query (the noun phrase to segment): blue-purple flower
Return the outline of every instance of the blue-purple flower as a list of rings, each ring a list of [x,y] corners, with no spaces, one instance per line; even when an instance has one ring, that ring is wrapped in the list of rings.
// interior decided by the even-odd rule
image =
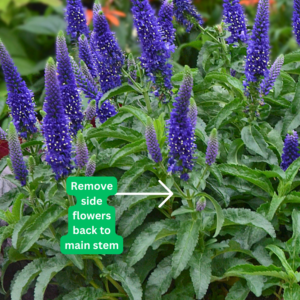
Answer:
[[[12,59],[6,49],[1,40],[0,41],[0,63],[1,63],[8,92],[7,103],[11,111],[13,122],[18,132],[21,137],[26,139],[31,134],[37,132],[37,129],[35,125],[36,121],[36,114],[34,110],[35,106],[34,101],[34,96],[32,92],[27,87],[25,81],[21,77],[17,70],[16,66],[14,64]]]
[[[65,12],[65,16],[67,24],[67,32],[73,39],[77,39],[81,34],[85,34],[87,36],[89,35],[89,31],[86,20],[84,11],[81,0],[67,0],[67,4]]]
[[[43,120],[43,132],[47,148],[46,153],[46,161],[51,166],[57,180],[62,177],[70,174],[73,167],[71,158],[72,148],[71,138],[69,130],[69,121],[66,115],[60,95],[61,95],[56,73],[57,73],[54,61],[51,57],[47,63],[45,71],[45,93],[46,93],[43,110],[47,113],[46,114]]]
[[[257,82],[261,76],[267,76],[269,59],[270,44],[269,43],[269,0],[260,0],[258,6],[257,13],[252,33],[251,38],[248,43],[247,55],[246,60],[245,68],[246,82],[246,88],[250,82]]]
[[[174,42],[175,36],[175,31],[176,31],[173,26],[174,5],[173,4],[172,0],[164,0],[160,9],[158,16],[158,22],[161,27],[163,40],[167,43],[169,48],[173,51],[175,50],[175,46]]]
[[[192,98],[191,97],[189,109],[188,116],[190,119],[191,124],[194,129],[195,129],[197,124],[197,120],[198,112],[196,103],[194,99]]]
[[[217,130],[215,127],[211,132],[208,142],[207,146],[206,157],[206,164],[210,166],[214,163],[215,163],[218,153],[218,141]]]
[[[58,67],[57,66],[59,85],[60,87],[61,97],[64,107],[66,116],[70,119],[70,131],[72,135],[76,136],[77,132],[83,128],[82,124],[83,118],[82,105],[80,96],[76,85],[75,76],[72,69],[72,66],[67,47],[66,42],[64,35],[62,31],[60,31],[57,37],[56,53],[57,57]]]
[[[86,167],[86,171],[85,175],[86,177],[90,177],[94,175],[96,168],[96,155],[93,155],[88,162],[87,166]]]
[[[122,52],[114,36],[110,30],[108,23],[105,16],[101,10],[96,10],[98,11],[94,11],[94,30],[91,37],[91,45],[94,52],[95,63],[97,68],[102,92],[105,93],[108,91],[121,85],[121,79],[122,67],[124,63],[124,57]]]
[[[155,85],[156,88],[155,95],[160,97],[163,100],[170,96],[172,88],[171,80],[172,74],[172,66],[168,61],[170,58],[172,49],[170,48],[169,44],[165,42],[162,33],[161,28],[158,23],[158,21],[152,8],[150,5],[148,0],[132,0],[132,11],[134,20],[134,24],[137,30],[138,36],[141,44],[142,52],[140,59],[141,65],[145,70],[146,74]]]
[[[224,8],[223,14],[225,23],[229,25],[228,29],[231,34],[231,35],[227,40],[229,44],[232,44],[240,41],[246,43],[248,40],[246,21],[243,9],[241,5],[238,0],[224,0],[223,3],[223,10]]]
[[[148,150],[149,153],[154,162],[158,163],[162,161],[162,156],[159,144],[158,143],[156,132],[152,121],[150,117],[148,117],[147,120],[147,122],[145,134],[146,142]]]
[[[81,35],[78,41],[79,54],[78,52],[78,54],[80,59],[84,61],[87,66],[89,70],[89,71],[93,77],[93,78],[97,78],[98,74],[97,75],[97,70],[95,65],[94,60],[93,54],[89,44],[89,42],[86,36],[85,35]]]
[[[203,211],[205,209],[206,205],[206,199],[205,197],[201,197],[197,203],[196,206],[196,210],[199,212]]]
[[[13,123],[10,123],[9,127],[8,136],[8,145],[10,153],[10,157],[12,165],[14,175],[17,180],[20,181],[22,186],[26,185],[26,178],[28,174],[28,169],[27,171],[26,165],[23,159],[23,156],[21,148],[20,143],[16,129]]]
[[[284,56],[282,55],[280,55],[276,60],[270,69],[267,76],[264,78],[261,84],[261,93],[264,95],[268,95],[271,89],[272,89],[277,78],[280,74],[281,68],[284,62]]]
[[[96,98],[96,113],[101,123],[103,123],[107,121],[110,118],[116,115],[117,113],[115,107],[110,101],[111,100],[105,100],[102,104],[100,108],[99,107],[99,102],[103,95],[101,92],[99,92]]]
[[[180,172],[182,180],[186,180],[189,178],[188,171],[191,171],[194,165],[193,161],[195,148],[194,137],[194,129],[191,123],[189,115],[188,117],[190,101],[193,85],[193,77],[190,68],[186,65],[184,73],[184,78],[181,86],[179,90],[178,95],[175,99],[174,107],[171,113],[171,116],[168,125],[168,139],[170,152],[169,153],[169,162],[168,172]]]
[[[7,134],[0,126],[0,139],[2,140],[6,140],[7,136]]]
[[[291,164],[298,158],[300,157],[299,150],[298,135],[296,131],[292,131],[287,134],[287,135],[284,142],[284,145],[282,157],[281,167],[285,172]]]
[[[85,142],[83,135],[80,131],[77,135],[76,148],[76,157],[75,159],[76,165],[79,169],[83,169],[86,165],[87,164],[89,159],[88,154],[88,149]]]
[[[294,4],[293,17],[292,22],[293,20],[293,31],[297,42],[300,46],[300,1],[298,0],[294,0]]]
[[[192,29],[195,24],[203,25],[203,20],[201,16],[197,11],[195,7],[192,3],[192,0],[173,0],[174,2],[174,13],[177,20],[180,23],[186,27],[188,33]]]

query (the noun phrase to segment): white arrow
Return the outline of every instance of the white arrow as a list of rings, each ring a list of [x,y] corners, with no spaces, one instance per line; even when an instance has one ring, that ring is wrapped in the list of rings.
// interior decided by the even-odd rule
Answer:
[[[173,195],[173,193],[163,182],[159,180],[159,183],[169,192],[167,193],[118,193],[115,195],[126,196],[136,196],[140,195],[145,196],[150,196],[154,195],[161,196],[159,195],[163,196],[167,195],[168,196],[159,206],[159,208],[163,206]]]

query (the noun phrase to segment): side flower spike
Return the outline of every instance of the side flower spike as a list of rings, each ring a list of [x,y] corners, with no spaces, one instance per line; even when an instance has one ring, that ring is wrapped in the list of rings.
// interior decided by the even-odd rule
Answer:
[[[20,143],[16,129],[13,123],[10,123],[8,134],[8,144],[10,152],[10,157],[14,174],[16,179],[20,181],[22,186],[26,185],[26,178],[28,174],[28,169],[27,171],[26,165],[23,159],[23,156],[21,148]]]
[[[65,109],[65,113],[70,121],[70,127],[72,135],[76,136],[77,132],[83,128],[82,124],[83,118],[81,99],[76,85],[75,76],[72,69],[72,66],[67,47],[65,37],[62,31],[60,31],[57,36],[56,51],[58,65],[57,69],[58,73],[58,79],[60,88],[61,96],[62,101]]]
[[[92,100],[89,104],[87,108],[85,113],[85,117],[87,121],[91,121],[95,118],[96,114],[96,100]]]
[[[85,176],[89,177],[93,176],[94,172],[95,174],[96,166],[96,155],[93,155],[88,162],[86,169],[86,171]]]
[[[134,58],[131,52],[128,57],[127,63],[128,69],[129,74],[132,79],[136,81],[137,78],[136,65]],[[128,78],[128,82],[129,84],[133,84],[133,83],[130,78]]]
[[[36,114],[34,110],[35,106],[34,101],[34,96],[31,90],[28,89],[25,82],[21,77],[17,70],[16,66],[14,65],[13,61],[1,40],[0,41],[0,63],[1,63],[8,92],[7,103],[11,111],[12,119],[17,131],[22,138],[26,139],[31,134],[37,132],[37,129],[35,125],[36,121]]]
[[[72,163],[72,147],[71,138],[69,130],[69,121],[65,114],[65,113],[60,94],[59,84],[57,78],[57,72],[54,60],[50,58],[47,63],[45,71],[45,89],[46,95],[43,109],[46,113],[46,114],[43,120],[43,124],[42,128],[47,148],[46,153],[46,161],[51,167],[56,176],[55,175],[56,180],[64,176],[68,176],[71,172],[73,168]]]
[[[214,163],[215,163],[218,153],[218,141],[217,130],[215,127],[211,132],[208,142],[206,154],[206,164],[210,166]]]
[[[82,34],[79,39],[78,45],[79,51],[79,58],[83,61],[84,61],[87,66],[89,70],[89,71],[93,77],[93,78],[97,78],[97,72],[92,51],[90,47],[89,42],[87,38],[84,34]]]
[[[298,135],[296,131],[290,131],[287,135],[284,142],[284,146],[283,150],[281,167],[285,172],[291,164],[298,158],[300,157],[299,150],[299,148]]]
[[[238,0],[224,0],[223,3],[223,14],[225,23],[229,25],[228,29],[231,34],[231,35],[227,40],[229,44],[232,44],[240,41],[246,43],[248,40],[248,36],[245,15],[243,9],[241,5]]]
[[[110,118],[116,115],[117,114],[115,106],[109,101],[111,100],[107,100],[103,102],[100,108],[99,107],[99,102],[103,95],[101,92],[99,92],[96,98],[96,113],[101,123],[103,123],[107,121]]]
[[[197,203],[196,206],[196,210],[199,212],[203,211],[205,209],[206,205],[206,199],[205,197],[201,197]]]
[[[292,19],[293,23],[293,31],[297,42],[300,46],[300,0],[294,0],[294,4],[293,17]]]
[[[7,136],[7,134],[0,126],[0,140],[6,140]]]
[[[80,169],[83,169],[86,165],[88,162],[88,150],[82,133],[80,131],[77,135],[76,150],[76,159],[75,159],[77,167]]]
[[[180,23],[187,28],[187,32],[190,32],[196,22],[202,26],[203,24],[203,20],[201,16],[197,11],[195,7],[192,3],[192,0],[174,0],[174,13],[177,20]]]
[[[67,24],[67,33],[74,39],[78,38],[81,34],[89,35],[89,30],[87,24],[87,20],[86,20],[83,6],[81,0],[67,0],[67,3],[65,12],[65,16]]]
[[[190,67],[186,66],[185,68],[183,81],[178,93],[178,95],[175,99],[174,107],[171,113],[171,116],[168,125],[168,139],[170,152],[169,153],[169,162],[168,172],[180,172],[182,180],[188,180],[190,176],[186,173],[192,170],[194,165],[193,159],[196,146],[194,142],[194,129],[188,116],[190,100],[193,86],[193,78]]]
[[[270,69],[267,76],[264,79],[261,84],[261,93],[264,95],[268,95],[271,89],[272,89],[277,78],[280,74],[281,69],[284,62],[284,56],[282,55],[280,55],[276,60]]]
[[[195,129],[197,124],[197,120],[198,112],[196,103],[194,99],[192,98],[191,97],[189,109],[188,116],[190,119],[191,124],[194,129]]]
[[[159,144],[158,143],[156,132],[152,121],[150,117],[148,117],[147,120],[146,130],[145,132],[146,142],[149,153],[152,158],[154,162],[158,163],[162,161],[162,156]]]

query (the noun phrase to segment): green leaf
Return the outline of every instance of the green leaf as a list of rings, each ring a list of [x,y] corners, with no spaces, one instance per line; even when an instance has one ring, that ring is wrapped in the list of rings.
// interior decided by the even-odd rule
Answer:
[[[279,259],[281,261],[282,265],[285,269],[287,273],[294,273],[293,270],[287,261],[284,253],[280,248],[275,245],[269,245],[265,248],[273,252]]]
[[[12,233],[13,233],[14,225],[10,225],[6,226],[3,226],[5,227],[1,229],[4,231],[1,232],[0,230],[0,250],[3,243],[7,238],[11,237]]]
[[[120,126],[121,125],[111,125],[113,126],[95,128],[89,131],[87,137],[87,139],[96,138],[114,138],[124,140],[128,142],[134,142],[139,139],[143,138],[143,135],[139,132],[129,128]]]
[[[17,188],[13,188],[15,189],[12,189],[8,192],[4,194],[0,197],[0,209],[4,210],[5,211],[10,206],[12,202],[18,194],[19,193],[19,189]]]
[[[47,287],[52,278],[60,271],[72,263],[63,255],[59,254],[54,257],[49,259],[43,266],[42,270],[40,273],[35,286],[34,296],[34,300],[43,300],[44,298],[44,294]]]
[[[202,253],[198,251],[195,251],[192,256],[189,262],[190,268],[190,275],[192,280],[196,295],[197,299],[202,299],[205,295],[208,289],[210,283],[211,275],[211,263],[212,261],[211,256],[212,252],[208,252]]]
[[[34,260],[28,264],[16,275],[15,279],[12,284],[11,291],[11,299],[14,300],[20,300],[24,291],[28,288],[29,285],[34,279],[42,270],[44,265],[47,260],[47,258],[39,258]]]
[[[171,269],[172,271],[171,262],[172,258],[173,257],[169,256],[163,259],[158,265],[156,269],[152,272],[148,280],[145,292],[145,299],[160,300],[162,295],[166,293],[172,281],[172,274]]]
[[[42,233],[54,222],[59,218],[62,216],[67,214],[67,211],[60,207],[56,205],[53,205],[46,210],[37,217],[34,223],[25,230],[23,234],[21,243],[19,248],[21,253],[23,253],[29,250],[32,246],[39,238]]]
[[[265,276],[275,277],[280,279],[287,280],[288,276],[286,273],[281,270],[282,269],[273,265],[267,266],[262,266],[256,265],[256,266],[249,264],[245,264],[243,265],[238,265],[231,268],[226,272],[224,277],[238,276],[236,277],[238,277],[242,275]]]
[[[286,243],[293,248],[292,253],[298,253],[300,249],[300,213],[298,210],[294,209],[292,213],[292,217],[293,233],[292,238]]]
[[[112,165],[118,160],[122,158],[131,154],[136,153],[147,150],[147,147],[145,139],[142,139],[127,145],[122,148],[113,155],[110,160],[110,165]]]
[[[238,177],[246,180],[258,186],[268,193],[271,197],[272,195],[273,197],[274,191],[271,183],[265,175],[261,174],[261,172],[249,168],[243,165],[224,164],[220,164],[219,167],[220,171],[224,174],[226,174]]]
[[[189,207],[182,206],[176,210],[172,212],[171,216],[173,217],[177,215],[183,215],[181,214],[191,213],[195,211],[195,210]]]
[[[110,90],[104,94],[103,95],[100,100],[99,102],[99,106],[106,100],[110,99],[116,96],[121,95],[125,93],[133,92],[137,92],[136,91],[133,86],[127,83],[124,83],[124,84],[120,86]]]
[[[244,143],[242,139],[235,139],[230,146],[227,158],[227,162],[230,164],[241,164],[241,157],[244,151]]]
[[[277,210],[283,202],[286,196],[280,197],[275,193],[274,194],[272,200],[270,204],[269,212],[268,213],[267,218],[270,222],[272,220]]]
[[[283,141],[281,135],[277,130],[274,129],[270,131],[267,136],[267,142],[273,146],[277,151],[280,156],[282,155],[283,149]]]
[[[25,23],[24,24],[17,27],[19,30],[26,31],[31,33],[45,35],[56,36],[57,34],[60,30],[64,30],[66,25],[65,24],[64,19],[56,15],[50,15],[48,16],[36,16],[26,19]]]
[[[233,112],[242,104],[240,99],[237,98],[235,99],[224,106],[217,115],[208,125],[209,128],[214,128],[218,129],[227,118],[232,115]]]
[[[15,249],[18,249],[19,244],[18,241],[20,241],[19,238],[20,233],[24,230],[24,228],[28,227],[28,225],[33,223],[38,216],[37,213],[36,215],[28,216],[23,216],[15,225],[14,230],[12,236],[12,244]]]
[[[224,225],[234,225],[232,224],[248,225],[260,228],[266,231],[271,237],[275,238],[276,234],[273,225],[261,215],[248,209],[238,208],[229,208],[223,210],[224,216],[226,220],[226,221]]]
[[[127,294],[130,300],[141,300],[142,298],[142,289],[140,281],[133,268],[128,266],[127,264],[123,262],[119,262],[119,263],[108,266],[107,268],[110,273],[111,277],[116,280],[121,282],[123,287]]]
[[[300,300],[300,288],[299,284],[295,283],[292,283],[294,284],[290,286],[286,286],[284,289],[283,299],[286,300]]]
[[[177,278],[186,266],[190,259],[196,246],[198,239],[200,227],[201,223],[199,219],[195,220],[188,220],[180,224],[180,228],[177,235],[177,240],[175,244],[175,248],[174,253],[172,259],[172,270],[173,278]]]
[[[142,202],[138,204],[131,209],[128,210],[122,217],[118,225],[118,235],[121,235],[122,237],[126,237],[130,235],[134,230],[136,228],[142,224],[146,217],[154,208],[156,204],[156,200],[147,200],[149,201]]]
[[[62,297],[62,300],[77,300],[98,299],[105,295],[105,293],[101,288],[87,287],[82,287],[72,291],[66,295]]]
[[[241,132],[241,136],[247,148],[253,151],[261,156],[266,159],[269,163],[274,164],[278,164],[278,161],[276,156],[269,148],[268,150],[268,145],[264,139],[264,138],[260,132],[254,127],[249,125],[249,126],[244,127]]]
[[[140,109],[136,107],[128,105],[122,107],[118,110],[121,112],[124,112],[122,111],[129,113],[133,115],[138,119],[146,126],[147,122],[147,114]]]
[[[239,280],[230,288],[229,292],[226,297],[225,300],[245,300],[247,297],[250,291],[249,287],[247,285],[244,281],[240,280]]]

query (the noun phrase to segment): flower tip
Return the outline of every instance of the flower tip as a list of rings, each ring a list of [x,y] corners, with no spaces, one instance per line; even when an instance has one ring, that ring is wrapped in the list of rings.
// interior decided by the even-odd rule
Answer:
[[[47,62],[47,65],[50,66],[55,66],[55,63],[53,58],[51,57],[50,56]]]
[[[96,100],[94,99],[90,102],[90,106],[94,107],[95,105],[96,107]]]
[[[65,38],[65,36],[63,30],[60,30],[58,33],[57,37],[60,38]]]
[[[81,34],[80,38],[83,42],[86,38],[87,37],[83,34]]]
[[[147,126],[149,126],[153,125],[153,121],[152,120],[148,115],[147,120]]]

